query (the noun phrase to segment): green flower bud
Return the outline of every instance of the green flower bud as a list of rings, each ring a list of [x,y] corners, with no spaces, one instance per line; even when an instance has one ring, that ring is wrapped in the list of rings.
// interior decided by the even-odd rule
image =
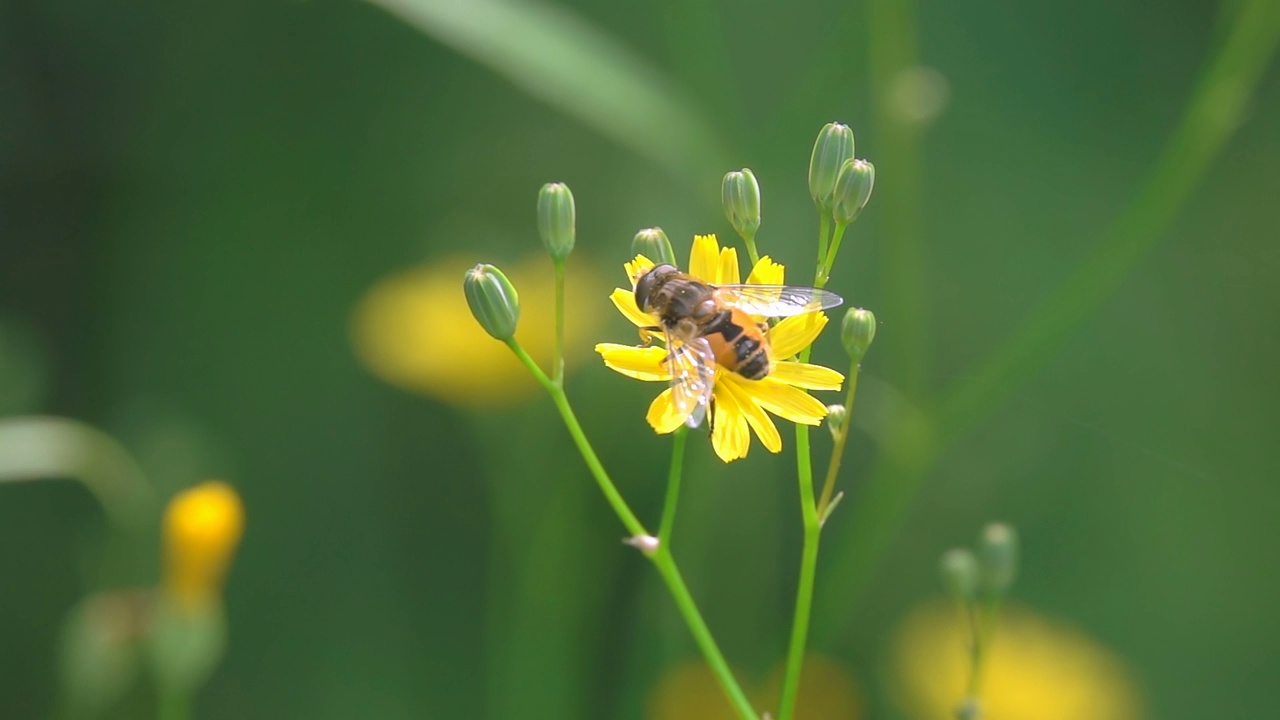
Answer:
[[[539,233],[544,246],[553,259],[560,261],[567,257],[573,249],[575,241],[575,206],[572,193],[567,186],[561,183],[548,183],[543,186],[539,192],[537,208]]]
[[[632,257],[643,255],[651,260],[656,264],[664,264],[677,265],[672,246],[666,234],[661,228],[656,227],[642,230],[635,235],[631,247]]]
[[[979,577],[978,561],[972,552],[967,549],[957,548],[948,551],[941,556],[940,567],[943,585],[948,595],[959,602],[970,602],[975,598]]]
[[[837,223],[848,225],[856,219],[869,200],[873,189],[875,173],[874,164],[860,159],[851,159],[844,163],[837,178],[833,196],[833,215]]]
[[[828,123],[821,130],[815,143],[811,157],[809,172],[809,186],[811,195],[819,210],[825,214],[832,210],[833,194],[839,172],[846,160],[853,158],[854,152],[854,136],[850,127],[837,123]]]
[[[1016,576],[1018,561],[1018,541],[1016,531],[1010,526],[1000,523],[994,523],[985,527],[980,537],[977,549],[981,572],[981,589],[984,596],[989,599],[1000,597],[1009,590]]]
[[[464,277],[464,289],[467,301],[473,315],[486,332],[495,338],[504,341],[512,338],[518,322],[520,311],[518,295],[514,287],[504,274],[497,267],[487,264],[479,264],[467,271]]]
[[[727,219],[737,232],[744,237],[754,237],[761,223],[761,211],[760,190],[757,180],[750,169],[744,167],[742,170],[726,173],[722,183],[722,202]]]
[[[844,426],[847,421],[847,410],[845,406],[840,404],[835,404],[827,406],[826,424],[834,439],[838,439],[841,432],[843,432]]]
[[[859,308],[850,308],[846,314],[841,326],[841,339],[844,347],[854,361],[860,361],[875,338],[877,322],[874,315],[871,311]]]

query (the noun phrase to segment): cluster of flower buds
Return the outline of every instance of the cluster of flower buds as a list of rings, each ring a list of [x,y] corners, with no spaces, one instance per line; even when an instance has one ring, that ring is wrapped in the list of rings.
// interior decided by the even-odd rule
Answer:
[[[854,158],[854,134],[848,126],[838,123],[828,123],[820,132],[812,152],[809,173],[809,186],[811,196],[820,213],[833,219],[839,224],[846,225],[854,221],[868,202],[874,185],[874,166],[869,161]]]
[[[952,549],[943,554],[941,561],[941,571],[943,584],[948,594],[957,601],[966,604],[977,602],[995,602],[1004,597],[1011,587],[1016,576],[1018,563],[1018,541],[1016,531],[1008,525],[1001,523],[993,523],[986,526],[981,533],[975,552],[965,548]]]

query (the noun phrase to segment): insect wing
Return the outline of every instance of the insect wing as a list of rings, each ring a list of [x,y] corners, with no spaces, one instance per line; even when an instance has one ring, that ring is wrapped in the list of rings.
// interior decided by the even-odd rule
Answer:
[[[686,343],[674,338],[668,332],[667,339],[668,354],[667,363],[671,377],[672,399],[675,407],[682,414],[689,412],[685,422],[691,428],[699,427],[705,417],[714,385],[715,361],[710,346],[704,337],[695,338]]]
[[[825,290],[811,287],[780,285],[727,285],[716,287],[717,298],[724,303],[753,315],[769,317],[786,317],[833,308],[842,304],[843,300],[839,295]]]

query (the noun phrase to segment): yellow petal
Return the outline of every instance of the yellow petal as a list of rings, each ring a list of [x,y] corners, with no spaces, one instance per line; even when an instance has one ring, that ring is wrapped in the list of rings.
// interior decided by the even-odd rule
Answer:
[[[654,267],[655,263],[644,255],[638,254],[633,260],[624,264],[628,279],[633,286],[641,275]]]
[[[721,249],[720,253],[717,278],[712,282],[715,284],[738,284],[741,282],[738,261],[738,257],[736,249],[731,247],[726,247]]]
[[[758,381],[743,380],[742,385],[752,399],[762,407],[779,416],[800,424],[818,425],[828,412],[825,405],[802,390],[779,381],[770,376]]]
[[[751,271],[746,283],[751,284],[780,285],[784,284],[784,266],[775,262],[768,256],[762,256]]]
[[[814,342],[828,322],[826,314],[814,312],[797,315],[783,319],[769,331],[768,337],[771,349],[771,356],[777,360],[783,360],[794,356]]]
[[[775,364],[768,376],[774,379],[795,386],[812,390],[839,390],[844,378],[842,374],[826,367],[804,363],[783,361]]]
[[[743,412],[745,419],[766,448],[771,452],[776,453],[780,452],[782,447],[781,438],[775,425],[761,407],[751,400],[747,392],[739,383],[738,376],[732,373],[726,373],[717,386],[733,396]]]
[[[607,367],[626,376],[645,381],[669,381],[671,377],[665,365],[666,350],[660,347],[638,347],[609,343],[600,343],[595,346],[596,351],[600,354]]]
[[[650,406],[646,415],[646,420],[658,434],[667,434],[673,432],[683,425],[690,412],[681,412],[677,409],[672,401],[673,392],[669,387],[657,396]]]
[[[719,250],[715,235],[705,235],[703,236],[695,236],[691,252],[688,273],[712,284],[717,283]]]
[[[712,433],[712,442],[713,448],[719,458],[726,463],[745,457],[749,448],[750,438],[746,419],[740,406],[731,393],[727,392],[723,383],[715,387],[714,427]]]
[[[651,327],[657,325],[656,318],[640,310],[635,301],[634,292],[620,288],[615,288],[610,295],[610,299],[618,310],[630,321],[638,327]]]

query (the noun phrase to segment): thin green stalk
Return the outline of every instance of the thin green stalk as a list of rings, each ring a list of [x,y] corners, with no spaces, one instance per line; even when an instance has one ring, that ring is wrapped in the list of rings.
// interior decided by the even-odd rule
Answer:
[[[647,530],[631,510],[609,477],[586,437],[570,405],[562,387],[550,379],[514,338],[506,341],[510,348],[551,396],[574,442],[606,499],[627,530],[634,536],[648,535]]]
[[[814,497],[808,426],[799,423],[796,428],[796,443],[798,482],[803,525],[803,544],[794,615],[779,709],[779,720],[789,720],[793,717],[809,628],[820,536],[820,525]],[[802,360],[807,360],[808,350],[802,353]]]
[[[650,558],[667,585],[671,595],[709,666],[730,703],[743,720],[758,720],[759,716],[735,679],[729,666],[704,621],[680,574],[669,548],[660,544],[658,550]]]
[[[830,228],[831,218],[830,214],[819,210],[820,216],[820,222],[817,265],[818,269],[815,277],[821,277],[821,270],[824,265],[828,249],[828,241],[830,233]]]
[[[555,329],[553,367],[553,382],[558,386],[563,386],[564,368],[563,350],[564,346],[564,288],[565,263],[563,259],[554,260],[555,290]]]
[[[669,471],[667,488],[662,517],[658,536],[660,547],[669,547],[679,496],[684,452],[688,431],[687,427],[682,426],[673,433],[673,442],[671,463]]]
[[[833,495],[836,480],[851,429],[853,408],[856,398],[856,392],[860,369],[860,362],[854,361],[851,365],[845,406],[846,410],[845,421],[836,439],[821,493],[817,506],[817,514],[820,519],[825,517]]]
[[[657,551],[648,556],[661,575],[680,613],[729,701],[744,720],[757,720],[758,716],[730,670],[727,662],[718,647],[680,574],[669,548],[660,542]],[[552,381],[513,338],[505,342],[551,396],[574,442],[606,499],[628,531],[634,536],[645,536],[650,534],[631,510],[609,477],[586,437],[569,403],[562,386]]]
[[[750,235],[742,235],[744,240],[750,261],[753,269],[758,262],[760,258],[758,253],[754,234]]]
[[[870,0],[867,6],[868,71],[875,100],[872,106],[878,136],[877,163],[892,170],[875,189],[877,215],[884,233],[879,252],[885,296],[882,304],[893,318],[895,331],[884,338],[886,365],[895,368],[895,385],[909,397],[918,399],[928,373],[927,328],[928,310],[925,277],[926,256],[923,224],[921,126],[896,115],[890,98],[901,72],[919,64],[917,12],[917,0]]]
[[[834,233],[831,240],[829,248],[824,258],[821,259],[821,263],[818,272],[816,286],[822,288],[829,281],[832,269],[843,237],[848,226],[849,225],[836,221]]]

